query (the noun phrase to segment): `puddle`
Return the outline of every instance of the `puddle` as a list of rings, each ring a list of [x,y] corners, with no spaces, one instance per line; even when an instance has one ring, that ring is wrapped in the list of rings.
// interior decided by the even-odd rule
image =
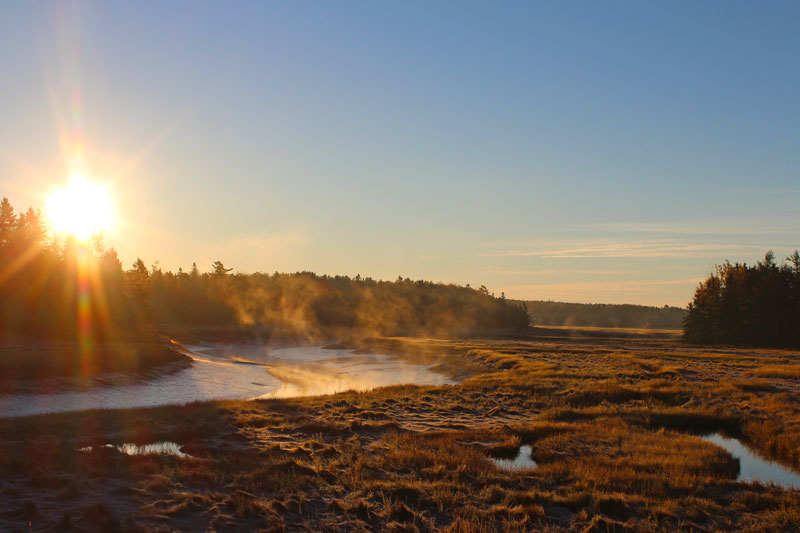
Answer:
[[[771,483],[789,489],[800,489],[800,475],[777,463],[764,459],[753,452],[737,439],[727,438],[718,433],[701,436],[703,440],[718,445],[727,451],[740,462],[740,469],[736,480],[748,482],[755,481],[767,484]]]
[[[138,445],[131,443],[125,443],[117,445],[111,444],[106,444],[101,447],[108,448],[113,448],[122,453],[129,455],[171,455],[184,458],[188,458],[192,456],[181,451],[181,446],[174,442],[164,441],[142,445]],[[78,449],[83,452],[92,452],[93,446],[86,447]]]
[[[498,468],[508,471],[522,471],[535,469],[538,465],[536,463],[531,457],[532,449],[530,445],[521,445],[517,457],[513,459],[502,459],[490,458]]]

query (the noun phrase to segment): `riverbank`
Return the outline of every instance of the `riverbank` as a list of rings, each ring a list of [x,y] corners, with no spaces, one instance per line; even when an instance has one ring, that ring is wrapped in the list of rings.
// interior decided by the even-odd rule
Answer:
[[[141,340],[130,340],[111,342],[93,342],[83,346],[76,342],[63,340],[47,340],[27,338],[5,338],[0,341],[0,393],[13,392],[51,380],[86,380],[114,373],[142,374],[158,368],[177,370],[191,365],[191,358],[182,353],[178,347],[166,339],[153,335]]]
[[[500,339],[371,339],[351,348],[417,357],[436,354],[475,372],[459,385],[385,387],[368,392],[288,399],[213,402],[174,407],[50,415],[0,421],[0,529],[70,527],[87,530],[303,530],[556,530],[789,530],[800,522],[800,492],[737,480],[739,465],[726,451],[700,437],[713,432],[737,438],[767,458],[800,469],[800,417],[796,409],[800,396],[794,370],[800,367],[800,353],[788,351],[693,347],[644,335],[598,337],[574,333]],[[185,455],[127,455],[105,444],[146,443],[174,442]],[[537,467],[531,470],[505,471],[489,459],[515,457],[526,444]]]
[[[192,359],[190,367],[164,365],[145,371],[109,373],[86,377],[42,379],[16,383],[14,389],[0,394],[0,418],[17,417],[60,412],[179,405],[196,402],[229,399],[280,398],[336,393],[347,391],[364,391],[395,384],[439,385],[458,382],[466,377],[463,366],[445,364],[448,359],[431,355],[424,357],[382,352],[367,352],[334,345],[292,344],[284,345],[248,340],[209,342],[183,345],[173,341],[172,347]]]

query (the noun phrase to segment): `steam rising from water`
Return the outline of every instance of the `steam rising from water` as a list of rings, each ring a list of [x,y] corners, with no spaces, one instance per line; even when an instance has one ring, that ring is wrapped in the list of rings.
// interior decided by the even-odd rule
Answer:
[[[152,284],[151,299],[153,312],[160,321],[192,327],[197,324],[216,324],[222,327],[237,328],[269,338],[295,339],[302,338],[315,343],[334,337],[341,338],[356,332],[360,336],[456,334],[495,328],[520,328],[529,326],[528,315],[521,306],[491,296],[485,288],[481,291],[465,287],[405,279],[389,282],[339,276],[318,276],[309,272],[290,274],[254,274],[182,276],[168,272],[160,274],[159,283]]]
[[[258,397],[262,399],[331,394],[350,390],[357,391],[366,391],[378,386],[374,381],[360,377],[338,372],[334,367],[327,365],[315,365],[306,367],[294,366],[271,367],[266,370],[271,375],[282,382],[281,388]]]
[[[400,384],[448,384],[456,381],[433,370],[434,361],[412,363],[384,354],[357,355],[348,350],[325,350],[317,346],[276,346],[264,344],[211,344],[187,346],[194,361],[192,367],[173,373],[153,372],[150,380],[142,382],[120,380],[86,389],[75,388],[55,393],[46,384],[22,394],[0,395],[0,417],[12,417],[54,412],[75,411],[102,408],[113,409],[175,404],[217,399],[283,398],[295,396],[329,394],[350,390],[362,391],[381,386]]]
[[[257,397],[262,399],[331,394],[346,391],[365,391],[382,386],[410,383],[424,384],[446,384],[455,382],[445,376],[432,371],[431,366],[438,361],[433,360],[411,363],[385,354],[356,354],[346,349],[325,349],[317,346],[289,347],[274,348],[266,345],[218,345],[214,348],[207,349],[205,353],[216,353],[243,364],[263,366],[266,372],[281,383],[280,387]]]

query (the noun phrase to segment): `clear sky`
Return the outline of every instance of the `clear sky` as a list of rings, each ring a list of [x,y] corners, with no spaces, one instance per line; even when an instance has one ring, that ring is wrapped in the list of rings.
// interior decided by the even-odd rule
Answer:
[[[399,276],[481,285],[515,298],[685,306],[697,282],[723,260],[755,262],[771,247],[781,259],[800,244],[800,2],[355,2],[3,2],[0,11],[0,190],[17,207],[44,207],[47,195],[78,167],[92,179],[111,184],[119,222],[106,239],[128,266],[137,257],[173,270],[196,261],[203,271],[217,258],[238,271],[311,271],[392,279]]]

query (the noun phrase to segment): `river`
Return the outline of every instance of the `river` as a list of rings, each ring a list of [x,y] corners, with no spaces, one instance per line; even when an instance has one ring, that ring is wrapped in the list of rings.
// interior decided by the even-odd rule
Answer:
[[[364,354],[345,349],[326,349],[316,345],[296,346],[276,346],[267,344],[205,343],[186,346],[187,354],[194,359],[190,367],[175,372],[151,371],[147,378],[119,374],[96,379],[90,384],[83,383],[65,386],[63,380],[55,388],[53,383],[42,383],[34,387],[27,387],[14,394],[0,394],[0,417],[15,417],[58,412],[143,407],[222,399],[282,398],[297,396],[328,394],[349,390],[368,390],[376,387],[399,384],[441,385],[454,383],[453,379],[434,370],[436,360],[422,364],[386,354]]]

